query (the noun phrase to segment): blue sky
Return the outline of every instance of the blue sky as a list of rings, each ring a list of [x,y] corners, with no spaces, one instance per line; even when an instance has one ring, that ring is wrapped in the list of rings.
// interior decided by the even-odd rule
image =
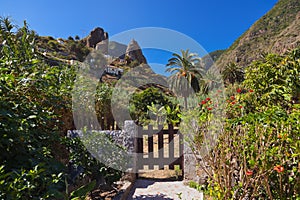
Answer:
[[[16,23],[21,25],[22,21],[26,19],[32,29],[36,30],[39,35],[48,35],[65,38],[72,36],[78,35],[82,38],[89,34],[92,29],[98,26],[104,28],[111,36],[130,29],[145,27],[159,27],[171,29],[182,33],[192,38],[202,45],[207,52],[227,48],[258,19],[274,6],[277,0],[209,0],[205,1],[199,0],[188,0],[184,1],[174,0],[104,0],[66,1],[50,0],[0,0],[0,16],[10,16]],[[152,53],[148,53],[147,57],[149,62],[162,62],[153,58]]]

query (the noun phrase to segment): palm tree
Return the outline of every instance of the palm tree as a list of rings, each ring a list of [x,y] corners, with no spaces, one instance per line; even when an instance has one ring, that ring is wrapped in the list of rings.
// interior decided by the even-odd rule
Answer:
[[[167,67],[166,72],[170,72],[172,74],[169,78],[169,82],[173,90],[178,94],[184,97],[184,104],[186,110],[187,108],[187,97],[194,92],[198,92],[200,89],[199,82],[202,76],[202,69],[200,66],[200,58],[196,55],[198,54],[191,53],[187,50],[181,50],[181,55],[174,53],[172,58],[169,59],[168,62],[166,66]]]
[[[0,30],[6,32],[11,32],[14,27],[14,26],[11,21],[9,17],[0,17]]]
[[[215,67],[210,67],[203,76],[201,84],[202,85],[201,90],[202,93],[204,94],[208,94],[208,92],[214,89],[219,88],[220,88],[223,82],[222,81],[221,73],[220,75],[219,72]]]
[[[242,82],[244,79],[244,71],[243,67],[239,66],[235,63],[231,62],[232,63],[227,64],[225,68],[221,73],[224,81],[225,83],[228,82],[233,85],[236,82]]]

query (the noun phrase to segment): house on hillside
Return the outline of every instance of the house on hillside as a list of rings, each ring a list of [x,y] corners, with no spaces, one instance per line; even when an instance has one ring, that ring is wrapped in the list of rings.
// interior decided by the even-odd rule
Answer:
[[[105,68],[103,75],[107,75],[106,74],[117,77],[119,79],[120,79],[124,71],[125,70],[115,67],[116,66],[107,65]]]

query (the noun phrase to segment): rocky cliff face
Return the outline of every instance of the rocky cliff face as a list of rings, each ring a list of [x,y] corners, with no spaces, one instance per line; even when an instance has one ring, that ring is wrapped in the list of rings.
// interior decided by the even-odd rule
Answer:
[[[267,53],[283,53],[300,45],[300,0],[279,0],[277,4],[265,15],[260,19],[247,31],[238,39],[234,42],[232,46],[223,53],[216,63],[221,69],[227,64],[231,62],[235,62],[241,66],[246,66],[250,64],[253,60],[259,59],[262,54]]]
[[[271,50],[273,52],[284,53],[290,49],[293,49],[299,46],[300,42],[300,10],[297,15],[295,20],[285,29],[280,33],[278,38],[274,43]]]
[[[90,48],[93,48],[100,51],[101,53],[105,54],[109,54],[109,55],[118,57],[123,58],[126,56],[132,61],[136,61],[140,64],[144,63],[145,65],[147,62],[145,56],[144,56],[140,47],[136,40],[132,40],[128,45],[128,46],[113,41],[109,41],[108,33],[106,32],[101,28],[97,27],[92,31],[86,39],[86,46]]]
[[[101,28],[98,27],[94,29],[87,38],[86,41],[86,46],[89,47],[94,48],[101,51],[103,53],[107,54],[108,50],[108,33],[106,32]]]
[[[127,45],[123,44],[113,41],[109,41],[108,52],[108,54],[115,57],[119,57],[123,59],[124,59],[127,47]]]
[[[143,63],[145,64],[147,63],[146,58],[145,58],[139,45],[135,40],[131,40],[131,41],[128,45],[126,51],[126,56],[127,56],[132,60],[137,60],[139,64]]]

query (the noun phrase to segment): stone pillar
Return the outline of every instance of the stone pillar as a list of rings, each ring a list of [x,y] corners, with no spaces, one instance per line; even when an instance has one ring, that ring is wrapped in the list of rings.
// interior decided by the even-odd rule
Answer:
[[[124,139],[126,138],[127,141],[125,142],[129,145],[127,146],[128,152],[129,156],[130,154],[131,159],[130,159],[132,163],[131,163],[128,165],[132,168],[128,170],[130,174],[131,172],[131,176],[135,179],[137,178],[137,156],[136,149],[137,145],[136,144],[136,140],[138,132],[138,127],[133,120],[128,120],[124,122]]]
[[[137,130],[138,132],[137,126],[133,120],[126,120],[124,123],[124,135],[123,135],[125,142],[124,140],[124,144],[126,144],[129,146],[126,146],[129,153],[131,154],[135,152],[134,140],[137,135]]]
[[[197,174],[198,169],[196,159],[188,143],[184,142],[184,148],[183,152],[184,158],[184,181],[193,181],[197,182],[199,181],[199,177]]]

